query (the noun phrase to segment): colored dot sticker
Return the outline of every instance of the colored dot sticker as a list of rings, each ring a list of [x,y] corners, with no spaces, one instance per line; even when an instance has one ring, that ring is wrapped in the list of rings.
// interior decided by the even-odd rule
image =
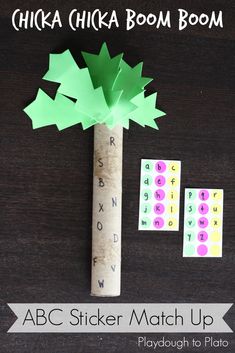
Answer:
[[[221,214],[222,209],[220,205],[218,204],[214,204],[211,206],[211,210],[213,214],[217,215]]]
[[[158,175],[155,179],[155,184],[159,187],[160,187],[164,186],[166,181],[165,182],[165,177],[161,175]]]
[[[203,215],[208,213],[209,209],[208,205],[205,203],[201,203],[198,207],[198,209],[199,213]]]
[[[216,228],[220,228],[221,226],[221,222],[220,218],[212,218],[211,221],[211,227]]]
[[[142,179],[143,186],[144,184],[146,188],[147,187],[151,185],[153,181],[152,177],[149,175],[144,175],[144,177]]]
[[[152,195],[152,194],[151,190],[147,189],[144,189],[142,192],[142,197],[144,201],[147,201],[151,199]]]
[[[179,197],[179,193],[174,189],[171,189],[167,194],[167,196],[168,200],[173,201],[177,201]]]
[[[199,256],[204,256],[206,255],[208,251],[208,247],[205,245],[199,245],[197,248],[197,252]]]
[[[154,211],[156,214],[160,214],[164,213],[165,210],[165,206],[163,204],[159,203],[157,203],[154,207]]]
[[[174,176],[170,176],[167,180],[167,182],[168,186],[173,187],[178,187],[179,183],[179,182],[178,178]]]
[[[223,196],[223,191],[221,190],[212,190],[211,192],[211,196],[212,200],[221,200]]]
[[[178,205],[174,204],[175,203],[171,203],[167,206],[167,210],[168,214],[172,215],[170,214],[176,214],[178,211]]]
[[[166,164],[162,161],[158,161],[155,165],[155,168],[158,173],[162,173],[165,172],[166,168]]]
[[[196,191],[194,190],[187,190],[186,193],[186,199],[192,201],[196,198]]]
[[[177,173],[179,172],[179,168],[180,164],[177,162],[170,162],[169,165],[168,170],[169,168],[169,172],[173,173]]]
[[[143,203],[141,206],[141,212],[145,214],[149,214],[151,211],[151,204],[149,203]]]
[[[186,206],[186,212],[190,214],[194,214],[196,211],[196,206],[192,203],[188,203]]]
[[[145,172],[151,172],[153,169],[153,163],[150,161],[145,161],[143,165],[143,168]]]
[[[210,255],[214,257],[218,257],[222,255],[222,250],[221,246],[217,245],[212,245],[210,248]]]
[[[188,228],[193,228],[195,226],[196,222],[194,218],[192,217],[188,217],[186,220],[186,224]]]
[[[209,192],[206,190],[200,190],[199,195],[199,199],[203,201],[204,201],[208,200],[209,196]]]
[[[208,233],[205,231],[200,231],[198,234],[198,241],[201,242],[206,242],[208,239]]]
[[[156,217],[153,222],[155,228],[157,229],[161,229],[164,225],[164,221],[162,217]]]
[[[211,233],[210,240],[213,242],[220,242],[222,237],[220,233],[221,232],[215,231]]]
[[[159,189],[155,191],[154,195],[155,199],[161,201],[165,198],[165,194],[164,190],[160,189]]]
[[[193,231],[187,231],[184,233],[184,237],[186,241],[191,242],[189,241],[194,241],[195,239],[195,232]]]
[[[206,228],[208,225],[208,219],[204,217],[202,217],[198,219],[198,226],[201,228]]]
[[[141,219],[140,223],[142,228],[149,228],[151,224],[151,222],[150,218],[146,217],[145,217]]]
[[[177,221],[175,218],[170,218],[167,220],[167,224],[169,228],[169,229],[174,228],[176,227]]]
[[[195,253],[195,246],[193,245],[186,245],[184,249],[184,255],[189,257],[194,255]]]

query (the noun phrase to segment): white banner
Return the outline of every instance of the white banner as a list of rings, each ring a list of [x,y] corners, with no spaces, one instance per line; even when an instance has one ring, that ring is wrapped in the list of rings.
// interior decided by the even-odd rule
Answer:
[[[144,304],[146,303],[104,304],[92,303],[66,304],[17,303],[13,304],[8,304],[11,309],[18,318],[7,332],[12,333],[45,333],[49,332],[54,333],[62,332],[73,333],[125,333],[129,332],[134,333],[167,333],[171,332],[186,333],[211,333],[219,332],[224,333],[233,332],[223,319],[224,316],[233,304]]]

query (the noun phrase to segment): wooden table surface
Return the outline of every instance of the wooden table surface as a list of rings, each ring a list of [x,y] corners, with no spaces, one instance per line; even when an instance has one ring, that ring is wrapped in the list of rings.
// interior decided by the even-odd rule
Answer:
[[[96,353],[151,351],[137,348],[137,334],[6,334],[8,329],[15,319],[6,302],[53,302],[57,303],[102,302],[165,302],[204,302],[213,303],[234,301],[235,280],[234,276],[235,222],[234,211],[235,203],[234,185],[235,169],[234,161],[235,97],[235,0],[161,0],[153,2],[145,1],[81,1],[7,1],[0,0],[1,75],[0,160],[1,164],[0,181],[0,352],[7,353]],[[150,92],[158,90],[158,105],[168,114],[159,120],[159,132],[149,128],[142,128],[133,123],[124,135],[122,277],[122,294],[120,298],[98,299],[89,296],[90,284],[91,222],[93,130],[82,131],[81,126],[76,126],[59,133],[54,126],[33,131],[29,120],[22,110],[34,97],[39,86],[52,94],[56,86],[41,79],[48,66],[48,53],[70,49],[77,58],[82,50],[97,52],[103,40],[108,42],[112,55],[124,51],[126,60],[133,65],[144,60],[144,74],[155,79],[150,85]],[[137,230],[140,158],[182,160],[182,172],[180,232],[141,232]],[[225,193],[224,208],[224,253],[222,258],[182,258],[183,204],[183,192],[185,187],[224,188]],[[98,8],[104,10],[116,9],[122,21],[119,29],[86,30],[74,32],[66,25],[61,29],[39,31],[35,29],[16,32],[11,25],[11,15],[15,8],[34,10],[42,8],[46,11],[60,10],[61,17],[65,20],[73,8],[92,10]],[[224,28],[191,27],[179,33],[175,21],[171,29],[157,29],[145,26],[129,31],[124,30],[125,8],[132,8],[139,12],[156,13],[160,10],[171,10],[173,18],[177,18],[177,8],[184,8],[197,13],[223,10]],[[228,349],[199,349],[194,352],[235,352],[235,340],[232,334],[211,334],[216,338],[229,339]],[[234,327],[235,310],[231,309],[226,320]],[[164,335],[172,339],[184,336],[183,334]],[[173,353],[172,349],[164,348],[158,352]],[[205,336],[189,334],[188,338]],[[148,338],[161,338],[159,333]]]

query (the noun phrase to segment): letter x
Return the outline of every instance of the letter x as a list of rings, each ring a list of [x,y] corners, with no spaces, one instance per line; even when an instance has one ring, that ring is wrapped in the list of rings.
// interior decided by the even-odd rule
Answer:
[[[104,212],[103,204],[99,203],[99,212]]]

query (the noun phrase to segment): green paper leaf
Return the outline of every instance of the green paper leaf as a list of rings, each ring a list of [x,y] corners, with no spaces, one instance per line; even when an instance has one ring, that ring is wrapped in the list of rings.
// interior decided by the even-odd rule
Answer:
[[[158,129],[158,127],[155,121],[155,119],[165,115],[165,113],[155,108],[157,96],[157,93],[155,93],[146,97],[145,96],[144,92],[137,96],[132,99],[132,101],[137,107],[137,109],[129,114],[129,118],[137,123],[142,126],[148,126],[153,128]]]
[[[49,57],[49,69],[45,75],[44,75],[43,79],[50,81],[61,83],[61,78],[68,75],[68,73],[76,71],[77,67],[77,65],[71,54],[69,50],[67,50],[62,53],[58,54],[50,54]]]
[[[131,68],[123,59],[120,64],[120,73],[114,83],[113,88],[115,90],[122,90],[123,92],[122,96],[121,97],[122,101],[127,100],[129,100],[137,95],[142,92],[144,88],[148,83],[152,81],[152,79],[150,78],[145,78],[141,76],[142,68],[142,63],[138,64],[133,68]]]
[[[166,114],[155,107],[156,103],[157,93],[145,97],[145,86],[153,79],[142,76],[142,71],[143,63],[140,63],[133,67],[130,66],[122,59],[123,53],[111,58],[106,44],[104,42],[98,55],[82,52],[87,68],[79,68],[68,49],[60,54],[50,54],[49,61],[49,69],[43,78],[60,84],[54,99],[48,96],[43,90],[39,89],[35,100],[24,109],[32,121],[33,128],[37,128],[50,125],[56,125],[59,130],[81,123],[83,128],[86,129],[96,124],[104,124],[111,129],[116,125],[120,125],[127,129],[129,128],[129,120],[132,120],[142,126],[147,126],[158,129],[155,119]]]
[[[92,119],[93,119],[98,123],[103,123],[107,117],[110,113],[110,110],[106,102],[105,97],[103,91],[101,87],[98,88],[94,90],[94,89],[90,92],[89,99],[79,100],[75,105],[77,111],[88,116]]]
[[[68,99],[64,96],[58,93],[57,92],[56,96],[54,100],[49,97],[43,90],[39,89],[36,99],[28,106],[23,110],[32,118],[32,124],[34,129],[50,125],[57,125],[58,130],[61,130],[79,123],[81,122],[81,118],[80,114],[76,111],[74,102]]]
[[[53,101],[43,90],[39,89],[36,97],[34,101],[25,108],[24,111],[31,118],[32,122],[33,129],[39,128],[41,127],[55,124],[54,120],[53,119]]]
[[[107,47],[106,43],[104,43],[101,48],[100,52],[98,55],[82,52],[82,54],[89,70],[92,81],[95,88],[102,86],[104,91],[112,90],[113,85],[118,76],[120,72],[120,64],[123,54],[120,54],[113,58],[111,58]]]

